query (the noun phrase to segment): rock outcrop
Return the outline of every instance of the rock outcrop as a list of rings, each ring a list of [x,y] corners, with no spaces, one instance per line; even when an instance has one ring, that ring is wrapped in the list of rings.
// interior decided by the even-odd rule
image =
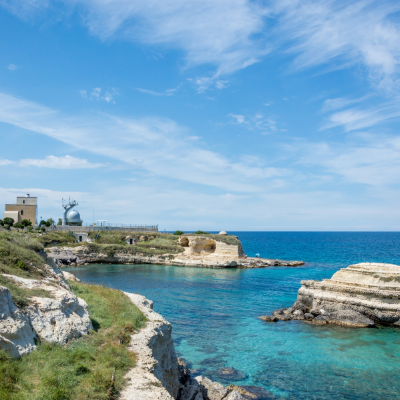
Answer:
[[[126,377],[128,382],[120,397],[123,400],[246,400],[239,391],[249,394],[251,398],[256,398],[248,392],[235,386],[226,387],[205,377],[200,376],[194,377],[183,360],[177,358],[171,334],[172,329],[171,324],[159,314],[153,311],[153,302],[138,294],[125,293],[131,300],[145,315],[148,321],[143,329],[132,335],[129,349],[136,354],[136,366],[127,373]]]
[[[241,245],[230,245],[216,241],[215,248],[218,249],[217,253],[212,251],[214,244],[210,242],[207,237],[207,240],[194,240],[191,247],[185,248],[185,253],[177,255],[169,254],[159,255],[135,254],[127,252],[118,251],[112,254],[107,254],[106,251],[94,251],[85,245],[74,247],[52,247],[48,256],[54,259],[54,262],[59,266],[74,266],[89,263],[134,264],[150,264],[213,268],[261,268],[273,266],[299,266],[305,263],[301,261],[289,261],[272,259],[254,258],[238,255],[244,254]]]
[[[11,295],[9,291],[6,287],[0,286],[0,348],[6,351],[14,357],[29,353],[35,348],[35,341],[36,335],[30,324],[28,319],[14,303]]]
[[[127,376],[128,384],[121,394],[121,399],[125,400],[138,399],[149,400],[154,399],[171,400],[177,398],[179,386],[178,365],[177,358],[171,335],[172,328],[170,323],[164,319],[161,315],[153,311],[153,302],[138,294],[125,293],[131,300],[144,314],[148,320],[146,327],[137,333],[132,335],[129,349],[136,354],[136,366],[128,372]]]
[[[45,265],[48,274],[43,280],[27,279],[12,275],[2,274],[7,278],[11,280],[22,289],[41,289],[48,292],[48,297],[32,296],[27,306],[19,308],[15,305],[8,289],[0,286],[0,346],[15,357],[28,353],[35,349],[35,341],[40,340],[64,344],[69,340],[87,334],[92,327],[86,302],[73,294],[59,269],[50,265]]]
[[[273,315],[280,320],[300,319],[316,324],[334,324],[352,327],[372,327],[376,324],[400,326],[400,266],[391,264],[379,263],[359,263],[342,269],[334,274],[331,279],[326,279],[320,282],[309,280],[301,281],[302,286],[299,290],[297,299],[292,307],[274,311]]]

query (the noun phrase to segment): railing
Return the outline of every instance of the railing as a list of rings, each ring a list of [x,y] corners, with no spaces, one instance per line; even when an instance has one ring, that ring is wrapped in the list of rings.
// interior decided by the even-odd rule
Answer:
[[[124,224],[94,225],[96,226],[87,224],[86,226],[74,226],[54,225],[50,227],[46,227],[46,230],[57,231],[87,232],[96,231],[121,231],[152,232],[158,232],[158,225],[134,225]]]

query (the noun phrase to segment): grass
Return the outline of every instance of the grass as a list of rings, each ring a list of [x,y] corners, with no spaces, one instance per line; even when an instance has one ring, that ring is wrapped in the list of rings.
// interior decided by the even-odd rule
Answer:
[[[141,328],[145,322],[145,317],[140,311],[122,292],[101,286],[70,282],[72,289],[76,295],[84,299],[88,304],[90,316],[95,330],[88,335],[70,342],[64,346],[56,344],[40,343],[37,350],[16,360],[0,351],[0,399],[7,400],[84,400],[116,399],[124,383],[124,377],[129,368],[133,367],[135,362],[133,353],[127,349],[131,332]]]
[[[28,306],[31,302],[31,297],[35,296],[42,297],[48,297],[46,298],[52,297],[50,293],[46,290],[37,288],[38,289],[30,289],[22,288],[11,279],[0,274],[0,285],[8,288],[10,292],[14,302],[18,307],[22,308]]]
[[[182,236],[204,236],[209,237],[217,241],[223,242],[230,245],[236,245],[240,242],[239,241],[236,236],[229,235],[225,235],[213,234],[204,233],[200,235],[195,233],[191,234],[186,234]]]
[[[76,243],[76,239],[73,235],[72,237],[69,232],[51,231],[46,231],[42,236],[38,237],[38,241],[42,243],[45,247],[52,246],[62,246],[71,244]]]
[[[38,279],[45,277],[48,273],[44,267],[44,259],[36,252],[44,250],[43,246],[38,240],[27,233],[7,232],[0,232],[0,273],[15,275],[25,278]]]

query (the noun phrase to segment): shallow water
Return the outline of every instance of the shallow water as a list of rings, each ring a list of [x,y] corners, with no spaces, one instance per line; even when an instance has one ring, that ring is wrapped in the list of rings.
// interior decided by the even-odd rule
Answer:
[[[173,324],[173,335],[177,351],[192,363],[192,367],[224,383],[214,370],[220,367],[233,367],[246,374],[236,384],[264,386],[270,393],[266,398],[305,399],[400,399],[399,363],[400,357],[400,330],[390,328],[356,329],[328,326],[315,326],[299,321],[266,323],[256,318],[278,308],[293,305],[302,279],[327,279],[337,270],[356,262],[375,261],[400,264],[400,233],[341,233],[229,232],[240,236],[246,254],[253,257],[257,252],[263,257],[304,260],[308,264],[297,268],[275,267],[264,269],[225,269],[221,270],[151,265],[92,265],[67,269],[84,281],[103,284],[126,291],[140,293],[153,300],[155,311],[159,312]]]

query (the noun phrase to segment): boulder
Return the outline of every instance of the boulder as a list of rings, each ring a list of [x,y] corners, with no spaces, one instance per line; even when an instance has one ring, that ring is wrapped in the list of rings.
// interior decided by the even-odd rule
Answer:
[[[260,316],[259,318],[266,322],[277,322],[279,319],[275,316],[266,315],[264,316]]]
[[[202,378],[199,384],[200,384],[200,389],[204,400],[221,400],[228,394],[228,390],[222,385],[220,383],[214,382],[209,379],[205,377],[203,378]]]
[[[278,315],[277,318],[282,321],[290,321],[292,319],[292,315],[290,314],[286,314],[282,315]]]
[[[311,315],[312,313],[315,317],[321,314],[319,310],[315,309],[311,309],[310,311]]]
[[[293,315],[293,319],[296,320],[303,320],[305,319],[304,314],[302,310],[297,310],[295,311],[294,311]]]
[[[336,312],[330,313],[328,317],[326,317],[327,321],[330,323],[347,326],[354,327],[374,327],[374,322],[365,316],[360,313],[353,310],[342,310]]]
[[[228,400],[245,400],[245,399],[237,390],[233,390],[227,395],[225,399]]]
[[[316,316],[313,320],[312,318],[311,322],[314,324],[320,325],[324,325],[327,324],[327,321],[325,317],[321,315]]]
[[[36,348],[35,343],[36,334],[30,325],[29,320],[14,303],[11,295],[9,291],[6,287],[0,286],[0,348],[4,350],[14,357],[18,357],[22,355],[30,352]]]
[[[314,319],[314,315],[310,313],[306,313],[305,312],[304,317],[306,320],[310,320]]]
[[[296,301],[293,306],[292,305],[293,310],[300,310],[304,313],[308,312],[308,307],[303,303],[299,301]]]

